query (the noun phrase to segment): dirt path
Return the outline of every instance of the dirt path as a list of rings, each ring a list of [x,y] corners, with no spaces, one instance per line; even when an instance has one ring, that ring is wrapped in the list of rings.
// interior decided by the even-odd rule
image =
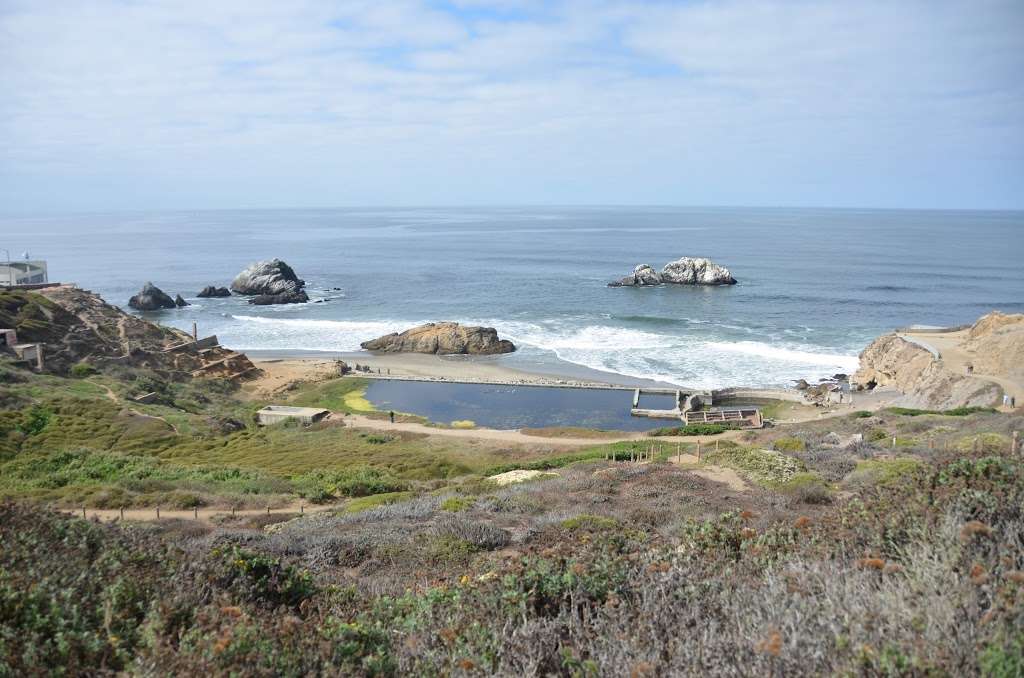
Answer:
[[[746,492],[749,488],[748,483],[733,469],[712,465],[706,465],[699,468],[691,469],[692,473],[710,481],[721,483],[738,492]],[[699,464],[696,455],[686,454],[671,457],[671,463],[689,466]]]
[[[960,375],[966,374],[967,364],[972,363],[974,359],[972,353],[966,350],[962,346],[967,340],[969,329],[955,332],[941,333],[902,333],[902,336],[931,348],[938,352],[940,356],[940,361],[947,371]],[[1024,404],[1024,384],[1001,376],[980,373],[975,371],[971,376],[998,384],[1006,394],[1015,398],[1018,403]],[[1012,408],[1004,407],[1000,404],[998,409],[1008,411]]]
[[[602,438],[570,437],[547,437],[525,434],[518,430],[508,430],[481,428],[469,429],[439,428],[413,422],[397,422],[393,424],[388,421],[371,418],[363,415],[334,413],[331,417],[344,421],[349,427],[369,429],[377,431],[399,431],[437,436],[491,441],[523,445],[536,445],[572,447],[589,447],[610,443],[643,440],[648,440],[655,444],[695,443],[699,441],[703,444],[716,440],[732,439],[741,435],[742,431],[729,431],[713,436],[663,436],[652,438],[641,432],[625,433],[621,436]]]
[[[122,512],[118,509],[99,509],[85,508],[84,515],[87,519],[95,518],[103,522],[111,522],[121,520],[137,522],[152,522],[158,520],[174,519],[191,520],[207,525],[213,525],[213,517],[233,515],[231,508],[204,508],[181,510],[160,509],[158,518],[157,508],[135,509],[126,509]],[[273,509],[235,509],[233,516],[252,516],[291,514],[309,514],[338,509],[342,505],[315,505],[294,503],[287,506]],[[57,509],[63,513],[83,518],[83,509]]]

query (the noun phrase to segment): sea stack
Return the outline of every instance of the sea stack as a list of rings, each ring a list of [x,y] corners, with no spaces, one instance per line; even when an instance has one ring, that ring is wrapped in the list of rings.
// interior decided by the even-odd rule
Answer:
[[[172,309],[176,308],[175,301],[151,282],[147,282],[137,295],[131,297],[129,301],[129,306],[134,309],[142,311],[151,311],[163,309]]]
[[[285,262],[275,259],[253,263],[237,275],[231,285],[231,291],[252,297],[248,303],[260,305],[296,303],[305,303],[309,299],[303,288],[305,284]]]
[[[610,287],[633,286],[654,286],[662,284],[691,285],[731,285],[737,282],[728,269],[705,258],[683,257],[666,265],[660,273],[648,264],[642,264],[635,267],[633,273],[619,280],[609,283]]]
[[[717,264],[706,258],[683,257],[675,261],[666,264],[661,273],[662,282],[670,284],[701,285],[731,285],[737,282],[726,267]]]
[[[373,351],[386,352],[409,352],[444,355],[454,354],[487,355],[510,353],[517,349],[511,341],[498,338],[497,331],[493,328],[474,326],[465,326],[452,322],[430,323],[407,330],[401,333],[394,333],[361,343],[362,348]]]

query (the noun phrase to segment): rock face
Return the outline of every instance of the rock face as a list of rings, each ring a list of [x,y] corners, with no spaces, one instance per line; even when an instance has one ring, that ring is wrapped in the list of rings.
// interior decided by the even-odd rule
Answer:
[[[992,406],[999,398],[1002,391],[998,385],[980,378],[955,373],[947,369],[930,351],[895,334],[890,334],[877,338],[860,355],[860,368],[852,379],[855,384],[871,388],[877,386],[894,388],[903,394],[896,404],[907,407],[943,410],[968,406]]]
[[[1024,314],[1003,314],[999,312],[992,312],[982,317],[972,326],[964,346],[972,355],[972,361],[975,371],[980,374],[998,375],[1019,382],[1024,381]]]
[[[175,307],[182,307],[190,305],[187,301],[182,298],[180,294],[177,294],[174,300]]]
[[[516,349],[511,341],[499,339],[495,328],[465,326],[451,322],[427,323],[400,333],[393,333],[361,344],[362,348],[373,351],[388,352],[409,352],[435,354],[462,354],[483,355],[509,353]]]
[[[303,303],[308,301],[308,297],[303,288],[305,284],[285,262],[276,259],[254,263],[238,274],[231,285],[231,290],[240,294],[255,297],[249,301],[258,305],[292,303]]]
[[[666,265],[659,274],[651,265],[644,264],[636,266],[632,274],[608,285],[613,287],[628,286],[655,286],[661,284],[700,285],[731,285],[737,282],[728,269],[704,258],[683,257]]]
[[[683,257],[675,261],[668,263],[661,272],[661,278],[663,282],[673,284],[700,285],[731,285],[737,282],[728,269],[705,258]]]
[[[142,311],[151,311],[163,309],[172,309],[176,308],[175,301],[151,282],[147,282],[143,287],[138,294],[130,298],[129,303],[129,307]]]
[[[197,297],[202,298],[227,297],[231,296],[231,291],[225,287],[206,286],[197,295]]]
[[[652,266],[645,264],[635,266],[633,273],[615,282],[609,283],[609,286],[653,286],[661,284],[662,280],[660,275]]]

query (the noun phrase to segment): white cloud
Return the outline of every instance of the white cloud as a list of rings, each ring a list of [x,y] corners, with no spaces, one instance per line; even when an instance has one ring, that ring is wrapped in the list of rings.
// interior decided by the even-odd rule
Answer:
[[[416,203],[606,202],[1024,206],[1024,9],[1015,1],[859,3],[794,1],[508,3],[461,0],[453,11],[414,1],[184,2],[8,2],[0,8],[0,204],[17,207],[127,207]]]

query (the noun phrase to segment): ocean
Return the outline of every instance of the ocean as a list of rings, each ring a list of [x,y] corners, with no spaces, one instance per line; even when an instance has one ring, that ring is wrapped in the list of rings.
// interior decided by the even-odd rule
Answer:
[[[856,370],[858,352],[875,336],[908,324],[953,325],[970,322],[987,311],[1024,312],[1024,212],[750,208],[607,207],[385,208],[86,214],[72,216],[0,217],[0,248],[47,260],[51,281],[75,282],[121,307],[149,279],[171,295],[181,293],[193,306],[150,315],[160,322],[189,330],[196,320],[203,335],[217,334],[223,344],[236,349],[325,355],[358,351],[360,341],[429,321],[448,320],[492,326],[520,347],[517,353],[495,359],[512,367],[561,374],[597,370],[622,383],[642,379],[695,387],[774,386]],[[313,304],[265,307],[249,306],[244,298],[196,299],[204,285],[227,285],[248,262],[275,257],[285,259],[305,281]],[[706,256],[729,268],[740,284],[728,287],[609,288],[606,283],[628,274],[640,262],[659,268],[680,256]]]

